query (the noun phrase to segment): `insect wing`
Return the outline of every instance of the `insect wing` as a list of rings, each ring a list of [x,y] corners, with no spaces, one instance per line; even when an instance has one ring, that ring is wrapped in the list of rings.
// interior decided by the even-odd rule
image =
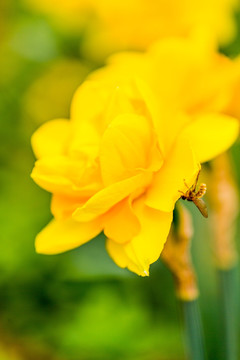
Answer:
[[[201,213],[205,218],[208,218],[208,212],[206,204],[202,199],[198,198],[197,198],[193,200],[194,203]]]

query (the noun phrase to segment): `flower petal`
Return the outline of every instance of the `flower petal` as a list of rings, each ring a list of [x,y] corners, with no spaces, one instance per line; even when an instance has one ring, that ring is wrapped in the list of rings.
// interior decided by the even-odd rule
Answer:
[[[105,188],[97,193],[93,196],[81,207],[76,210],[73,215],[74,219],[78,221],[89,221],[102,214],[106,213],[109,209],[135,191],[142,188],[146,186],[150,183],[152,177],[151,173],[144,172],[137,175],[122,181],[113,184]]]
[[[91,81],[85,81],[76,91],[72,102],[71,109],[71,118],[73,122],[74,126],[81,126],[82,123],[87,123],[91,125],[98,130],[101,130],[101,126],[102,124],[99,118],[99,114],[103,112],[109,99],[109,92],[107,88],[102,86],[101,82]],[[90,135],[90,139],[92,138]]]
[[[98,235],[102,230],[100,218],[95,220],[87,223],[80,223],[75,221],[71,218],[63,221],[52,220],[37,236],[36,239],[36,252],[44,254],[57,254],[69,250],[73,249],[87,242]]]
[[[72,196],[80,196],[85,198],[90,196],[101,188],[101,181],[97,165],[88,166],[88,164],[83,160],[77,159],[72,159],[65,156],[53,156],[51,157],[43,158],[37,161],[33,170],[31,176],[37,184],[49,192]]]
[[[76,154],[81,153],[81,157],[84,153],[87,158],[93,159],[97,156],[98,152],[100,137],[104,128],[104,123],[101,115],[105,108],[110,95],[108,89],[102,86],[100,82],[90,81],[86,81],[79,87],[74,96],[71,107],[71,120],[73,128],[74,137],[71,143],[70,152],[72,154]]]
[[[157,74],[153,80],[153,84],[155,80],[155,89],[160,97],[169,108],[177,110],[197,111],[206,107],[221,111],[228,101],[229,93],[239,77],[239,66],[237,61],[232,61],[225,56],[214,53],[205,53],[193,39],[179,38],[167,38],[159,41],[151,46],[149,53],[152,57],[153,65],[152,63],[153,74]]]
[[[137,235],[140,230],[140,224],[137,217],[133,211],[130,196],[117,204],[112,208],[109,211],[104,217],[104,232],[107,237],[119,243],[125,243],[132,239],[133,237]]]
[[[162,167],[155,175],[146,195],[146,205],[159,210],[169,212],[173,210],[176,202],[181,195],[179,191],[185,192],[187,190],[183,180],[190,186],[193,184],[200,167],[200,165],[187,139],[179,137],[168,155]]]
[[[182,131],[181,136],[186,138],[190,143],[200,162],[208,161],[225,151],[234,143],[238,136],[239,132],[239,121],[232,117],[226,115],[210,113],[211,114],[203,114],[198,116]]]
[[[85,200],[83,200],[83,198],[75,196],[70,196],[59,194],[53,194],[51,202],[51,211],[53,215],[56,220],[63,220],[70,217],[75,210],[85,202]]]
[[[141,225],[141,230],[137,236],[133,238],[130,242],[125,245],[125,249],[126,253],[129,257],[138,267],[141,273],[148,274],[149,270],[149,266],[158,259],[160,255],[164,245],[167,239],[172,221],[172,212],[164,212],[153,209],[149,207],[144,204],[144,198],[141,198],[133,204],[133,209],[139,220]]]
[[[142,272],[142,270],[139,271],[139,269],[137,265],[133,262],[131,260],[126,253],[123,245],[115,242],[110,239],[107,239],[106,244],[106,248],[109,254],[109,255],[118,266],[122,268],[127,268],[131,271],[139,275],[143,276],[147,276],[149,274]]]
[[[36,157],[41,158],[46,156],[63,155],[66,153],[67,147],[71,132],[70,121],[62,119],[54,120],[48,122],[44,124],[39,128],[35,131],[31,139],[32,147]]]
[[[144,204],[144,198],[142,197],[134,203],[134,210],[141,224],[141,229],[138,235],[133,238],[132,240],[125,244],[116,243],[116,242],[110,239],[107,240],[107,249],[110,255],[119,266],[125,268],[125,267],[141,276],[149,276],[149,266],[158,259],[160,255],[169,232],[172,220],[172,212],[167,213],[152,209],[145,205]]]

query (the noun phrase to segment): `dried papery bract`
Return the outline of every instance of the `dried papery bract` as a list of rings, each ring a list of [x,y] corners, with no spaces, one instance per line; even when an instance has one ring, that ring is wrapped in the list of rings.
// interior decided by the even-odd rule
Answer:
[[[162,253],[161,258],[173,274],[175,280],[176,288],[176,293],[178,298],[184,301],[192,301],[198,298],[199,293],[195,273],[192,264],[190,250],[191,243],[191,239],[193,234],[193,230],[191,216],[189,212],[182,206],[178,206],[178,224],[172,228],[169,236]]]
[[[185,332],[188,357],[191,359],[205,360],[205,349],[200,315],[198,305],[198,297],[199,293],[196,278],[191,259],[190,248],[193,231],[191,216],[185,208],[179,205],[177,208],[177,223],[173,226],[165,246],[161,257],[174,276],[176,287],[176,294],[179,299],[184,321]]]
[[[220,317],[222,322],[223,354],[225,360],[233,360],[238,359],[238,323],[237,325],[239,302],[238,255],[236,249],[235,236],[237,223],[236,219],[239,212],[239,200],[237,188],[235,183],[230,160],[226,152],[212,161],[211,165],[210,184],[211,190],[209,192],[212,216],[213,248],[218,278],[219,288],[219,297],[221,306],[220,311]]]
[[[238,258],[236,249],[235,238],[236,228],[237,224],[236,219],[239,212],[239,198],[237,189],[231,167],[228,155],[224,153],[212,161],[211,166],[212,168],[210,178],[209,191],[208,193],[211,206],[212,221],[213,241],[214,241],[213,248],[216,264],[219,269],[225,270],[230,269],[235,266]]]

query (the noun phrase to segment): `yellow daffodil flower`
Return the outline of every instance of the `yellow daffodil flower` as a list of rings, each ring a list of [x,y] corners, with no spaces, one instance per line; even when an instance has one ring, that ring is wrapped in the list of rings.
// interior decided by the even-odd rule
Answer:
[[[207,61],[201,61],[191,42],[175,39],[159,42],[145,54],[127,53],[115,56],[108,66],[96,72],[84,83],[78,89],[73,99],[70,120],[60,119],[51,121],[45,124],[36,131],[32,138],[33,149],[38,159],[31,175],[36,183],[53,194],[51,208],[54,218],[38,235],[36,241],[36,248],[39,253],[54,254],[75,248],[85,243],[103,230],[107,238],[106,246],[110,255],[120,267],[125,267],[138,274],[144,276],[149,274],[149,266],[159,258],[170,229],[175,203],[186,189],[184,181],[191,187],[200,168],[200,163],[211,159],[231,146],[238,135],[238,120],[223,113],[228,99],[228,91],[235,83],[236,70],[233,63],[217,55]]]

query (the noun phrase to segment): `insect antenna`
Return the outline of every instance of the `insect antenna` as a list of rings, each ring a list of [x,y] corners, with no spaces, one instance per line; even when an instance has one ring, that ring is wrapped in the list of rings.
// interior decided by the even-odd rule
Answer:
[[[192,191],[195,192],[199,178],[201,170],[201,168],[198,172],[195,182],[193,186]]]

